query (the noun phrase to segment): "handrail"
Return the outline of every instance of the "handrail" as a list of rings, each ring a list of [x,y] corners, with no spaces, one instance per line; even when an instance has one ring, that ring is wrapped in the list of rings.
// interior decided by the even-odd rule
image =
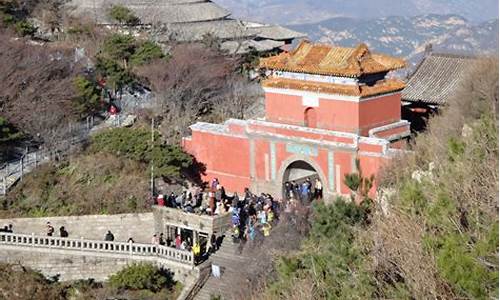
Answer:
[[[199,276],[198,278],[194,285],[193,285],[184,299],[185,300],[193,300],[195,297],[203,287],[210,277],[211,273],[211,264],[209,264],[201,269],[200,270]]]
[[[181,250],[160,245],[147,244],[109,241],[104,241],[68,238],[22,234],[0,232],[0,245],[10,245],[31,247],[57,249],[65,249],[89,252],[109,253],[126,254],[134,256],[154,256],[170,260],[189,265],[194,265],[194,259],[192,251]]]

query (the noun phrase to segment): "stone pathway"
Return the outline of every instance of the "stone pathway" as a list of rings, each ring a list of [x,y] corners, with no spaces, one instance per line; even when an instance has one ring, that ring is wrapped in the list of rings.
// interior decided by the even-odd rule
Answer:
[[[216,265],[220,266],[221,270],[221,277],[217,278],[210,276],[208,280],[194,298],[197,300],[209,300],[213,297],[221,296],[220,297],[225,300],[236,299],[240,298],[235,293],[240,290],[238,287],[231,284],[235,282],[232,279],[242,275],[242,270],[237,267],[245,266],[251,263],[251,259],[240,255],[239,250],[239,244],[234,243],[229,235],[226,235],[219,250],[215,254],[210,257],[211,262]]]
[[[11,187],[25,175],[33,170],[38,166],[51,160],[50,155],[47,150],[37,150],[24,155],[23,159],[18,160],[5,163],[4,165],[0,167],[0,195],[5,195]],[[97,124],[90,128],[83,131],[84,132],[71,138],[71,145],[68,149],[60,151],[60,153],[64,154],[71,151],[71,147],[82,143],[92,134],[111,127],[120,127],[132,125],[135,121],[135,116],[127,115],[123,121],[115,122],[117,118],[109,118],[105,121]]]

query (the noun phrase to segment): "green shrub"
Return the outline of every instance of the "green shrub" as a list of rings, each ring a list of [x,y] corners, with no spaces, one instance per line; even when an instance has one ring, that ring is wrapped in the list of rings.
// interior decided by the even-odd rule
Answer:
[[[7,121],[7,120],[2,117],[0,117],[0,144],[2,143],[11,142],[19,139],[23,137],[23,134],[20,132],[10,124]]]
[[[118,90],[134,81],[134,76],[126,69],[120,65],[117,61],[104,56],[98,56],[96,59],[96,70],[99,75],[106,78],[106,85],[114,90]]]
[[[165,270],[159,268],[149,263],[136,263],[128,266],[109,278],[109,284],[113,287],[119,289],[142,290],[149,290],[153,292],[157,292],[163,289],[170,289],[173,287],[174,283],[171,273]]]
[[[35,26],[28,21],[24,20],[23,20],[16,22],[14,26],[15,30],[19,35],[24,36],[32,36],[36,33],[37,29]]]
[[[145,64],[155,59],[159,59],[164,58],[163,50],[155,43],[151,41],[146,41],[137,47],[132,55],[129,62],[133,65],[140,65]]]
[[[106,55],[113,59],[118,60],[123,60],[127,61],[131,57],[135,50],[136,45],[136,41],[133,37],[129,35],[125,35],[117,33],[114,33],[107,37],[103,45],[103,50]]]
[[[494,290],[498,282],[498,271],[494,272],[490,271],[487,265],[482,263],[475,254],[473,245],[463,236],[459,234],[454,234],[446,237],[442,246],[437,255],[437,264],[441,274],[445,278],[450,282],[457,287],[457,291],[468,298],[479,299],[489,299],[489,291]],[[498,264],[498,260],[494,263]]]
[[[293,291],[297,282],[308,285],[313,285],[311,296],[316,299],[368,299],[372,294],[372,280],[360,272],[364,267],[360,248],[355,243],[356,231],[366,225],[367,213],[363,208],[341,198],[337,198],[330,206],[322,203],[315,205],[310,235],[302,245],[302,252],[288,257],[280,257],[275,266],[278,275],[276,280],[269,287],[270,298],[284,299],[292,295],[283,296],[283,292]],[[358,276],[351,276],[355,272]]]
[[[173,177],[179,176],[182,168],[186,168],[190,166],[192,162],[191,156],[186,153],[177,145],[167,145],[162,142],[158,134],[156,134],[154,145],[152,145],[150,131],[145,129],[123,128],[116,128],[95,135],[92,140],[91,150],[96,152],[103,151],[144,163],[154,163],[155,171],[156,176]]]
[[[78,96],[75,100],[77,109],[80,115],[92,114],[100,110],[101,106],[101,101],[100,103],[101,95],[101,91],[98,87],[96,83],[89,80],[83,76],[77,76],[74,80],[74,85]]]
[[[136,25],[140,23],[140,19],[128,8],[122,5],[112,5],[108,11],[108,16],[122,24],[131,25]]]
[[[330,238],[336,235],[339,231],[343,231],[346,226],[353,226],[362,223],[366,218],[366,213],[363,208],[356,205],[341,198],[337,198],[334,203],[330,205],[326,205],[323,203],[316,204],[314,207],[314,221],[312,225],[311,235],[315,237],[321,237]]]

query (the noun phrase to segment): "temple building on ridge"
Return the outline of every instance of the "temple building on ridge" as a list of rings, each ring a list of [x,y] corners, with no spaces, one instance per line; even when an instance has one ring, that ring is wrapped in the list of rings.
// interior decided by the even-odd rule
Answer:
[[[359,159],[364,176],[376,175],[380,167],[398,152],[410,134],[410,122],[401,119],[401,91],[405,86],[403,81],[386,77],[388,72],[405,67],[404,60],[384,55],[371,53],[364,43],[354,48],[344,48],[302,41],[295,50],[260,60],[260,67],[266,71],[267,77],[262,83],[265,94],[265,118],[252,120],[229,119],[222,124],[214,124],[199,122],[191,126],[192,135],[183,139],[183,148],[207,166],[205,179],[218,178],[228,191],[242,192],[246,186],[256,193],[265,192],[281,198],[284,182],[295,181],[299,183],[307,178],[321,180],[326,198],[331,199],[336,195],[349,195],[351,190],[343,183],[345,175],[356,171],[355,160]],[[375,185],[370,192],[373,197],[375,192]]]
[[[447,53],[438,53],[432,52],[432,47],[430,47],[422,61],[418,64],[415,70],[410,77],[405,88],[402,92],[402,102],[403,118],[411,122],[412,131],[417,132],[423,131],[426,127],[428,119],[454,99],[457,90],[466,83],[466,81],[474,70],[481,62],[481,58],[470,56]]]
[[[90,20],[100,25],[112,28],[124,25],[109,16],[109,9],[114,5],[126,6],[140,20],[136,27],[143,29],[151,35],[156,42],[167,45],[172,42],[201,42],[208,34],[220,42],[220,48],[230,54],[240,54],[255,51],[262,53],[273,51],[279,51],[283,48],[287,48],[295,39],[305,37],[304,34],[278,25],[264,24],[241,20],[231,17],[231,12],[227,10],[210,0],[72,0],[64,2],[64,6],[69,12],[69,16]],[[131,26],[124,26],[128,29]]]

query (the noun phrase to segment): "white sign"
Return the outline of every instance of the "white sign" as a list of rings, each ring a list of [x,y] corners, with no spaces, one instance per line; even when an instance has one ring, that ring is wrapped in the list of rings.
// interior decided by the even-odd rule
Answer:
[[[312,107],[319,107],[319,101],[318,97],[315,96],[305,95],[302,98],[302,104],[303,106]]]

